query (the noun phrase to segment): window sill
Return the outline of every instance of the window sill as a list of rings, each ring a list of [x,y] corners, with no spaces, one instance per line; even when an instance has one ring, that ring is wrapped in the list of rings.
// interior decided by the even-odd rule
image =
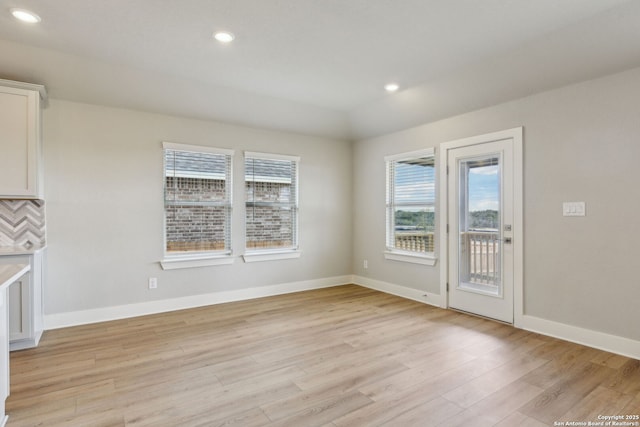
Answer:
[[[244,263],[254,262],[271,261],[275,260],[290,259],[298,258],[301,256],[301,252],[298,250],[290,250],[286,251],[264,251],[247,253],[243,255]]]
[[[223,265],[233,264],[235,259],[230,255],[187,255],[183,256],[168,257],[159,262],[163,270],[168,270],[199,267]]]
[[[404,252],[397,252],[385,251],[384,253],[385,259],[396,261],[418,264],[430,266],[434,266],[438,260],[435,256],[427,255],[420,255]]]

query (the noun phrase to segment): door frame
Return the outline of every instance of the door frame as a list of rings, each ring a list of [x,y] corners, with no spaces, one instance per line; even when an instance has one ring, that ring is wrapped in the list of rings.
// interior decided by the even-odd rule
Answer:
[[[445,142],[440,145],[438,166],[439,172],[439,226],[440,288],[442,308],[449,308],[449,295],[448,291],[449,271],[449,228],[448,220],[449,216],[448,195],[448,150],[501,140],[512,139],[513,143],[513,222],[512,226],[514,263],[513,268],[513,315],[513,326],[520,327],[523,323],[524,308],[523,243],[523,127],[518,127],[501,131]]]

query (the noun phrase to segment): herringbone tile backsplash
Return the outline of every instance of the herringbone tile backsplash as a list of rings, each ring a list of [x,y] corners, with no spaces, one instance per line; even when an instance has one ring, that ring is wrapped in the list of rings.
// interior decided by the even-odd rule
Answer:
[[[0,246],[22,246],[30,242],[35,245],[44,245],[46,236],[45,221],[45,202],[42,200],[0,200]]]

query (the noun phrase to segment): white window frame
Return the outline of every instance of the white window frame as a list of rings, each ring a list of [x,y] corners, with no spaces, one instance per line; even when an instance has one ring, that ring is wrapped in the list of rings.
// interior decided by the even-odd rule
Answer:
[[[175,254],[167,253],[166,206],[163,209],[163,259],[159,262],[164,270],[233,264],[234,260],[231,247],[224,251],[215,251],[193,252],[181,254]],[[166,182],[166,173],[165,154],[166,150],[172,150],[199,153],[209,153],[230,156],[231,160],[229,164],[230,169],[227,174],[228,180],[225,185],[227,189],[229,197],[229,217],[227,220],[231,228],[233,199],[233,162],[234,150],[195,145],[184,144],[168,142],[163,142],[163,166],[162,170],[163,178],[163,183]],[[230,228],[229,235],[232,236]]]
[[[425,253],[406,251],[395,248],[392,242],[392,237],[395,236],[395,220],[393,214],[395,210],[392,198],[393,189],[395,188],[394,178],[391,172],[391,167],[392,163],[427,157],[433,157],[434,164],[434,168],[436,167],[435,148],[429,148],[420,150],[392,155],[385,157],[386,181],[386,190],[385,241],[386,249],[384,252],[385,259],[431,266],[435,266],[437,259],[437,247],[435,237],[437,218],[436,200],[437,196],[435,192],[437,188],[436,183],[436,171],[434,170],[434,199],[433,203],[434,221],[434,251]]]
[[[244,236],[245,246],[245,252],[243,256],[244,261],[248,263],[251,262],[272,261],[277,260],[299,258],[301,254],[299,246],[299,170],[301,157],[297,156],[258,152],[245,151],[243,165],[246,164],[247,158],[270,160],[281,160],[295,162],[295,176],[291,177],[295,180],[294,190],[295,206],[296,212],[293,227],[294,244],[293,247],[280,249],[276,248],[258,249],[248,249],[246,246],[247,240],[246,227]],[[246,196],[246,171],[243,171],[243,177],[245,181],[244,193]],[[246,217],[247,202],[245,200],[245,219]]]

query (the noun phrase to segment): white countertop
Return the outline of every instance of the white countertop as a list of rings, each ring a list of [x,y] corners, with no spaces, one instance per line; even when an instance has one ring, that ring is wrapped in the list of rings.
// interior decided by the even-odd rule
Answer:
[[[31,255],[40,250],[46,248],[46,245],[33,245],[29,247],[23,246],[0,246],[0,256],[23,255]]]
[[[6,264],[4,265],[0,265],[0,289],[11,284],[31,269],[29,264]]]

